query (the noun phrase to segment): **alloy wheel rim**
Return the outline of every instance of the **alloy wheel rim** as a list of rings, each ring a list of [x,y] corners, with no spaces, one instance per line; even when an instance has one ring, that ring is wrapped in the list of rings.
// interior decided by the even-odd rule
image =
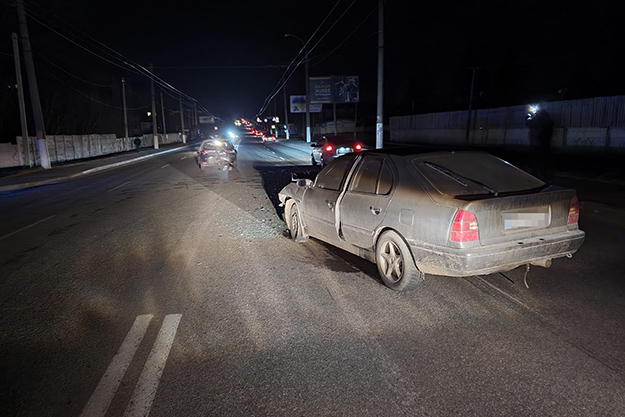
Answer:
[[[291,215],[291,228],[292,234],[294,237],[298,235],[297,234],[299,226],[298,215],[296,209]]]
[[[396,244],[392,241],[388,241],[383,244],[379,259],[380,266],[386,279],[391,282],[395,283],[400,281],[403,275],[403,258],[401,252]]]

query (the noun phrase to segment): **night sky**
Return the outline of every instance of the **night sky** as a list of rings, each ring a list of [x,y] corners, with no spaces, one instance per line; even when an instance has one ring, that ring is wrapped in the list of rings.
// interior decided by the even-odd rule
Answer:
[[[310,45],[310,76],[353,75],[360,76],[362,115],[375,118],[378,13],[376,0],[337,0],[253,2],[179,0],[174,2],[134,1],[26,0],[28,22],[44,109],[50,115],[47,130],[85,130],[119,116],[121,76],[127,78],[129,107],[138,109],[149,104],[149,80],[94,56],[86,48],[124,67],[86,34],[137,63],[147,66],[152,62],[155,74],[185,93],[199,100],[205,108],[225,119],[255,116],[280,78],[281,68],[289,63],[301,49],[301,42],[283,35],[288,32],[306,40],[319,28]],[[532,102],[625,94],[623,1],[537,1],[511,2],[493,1],[425,2],[388,0],[385,5],[385,116],[467,109],[470,91],[471,67],[477,67],[474,107],[491,107],[521,104]],[[10,32],[17,31],[17,16],[11,0],[0,0],[0,55],[2,90],[2,135],[20,128],[14,91],[8,88],[15,83]],[[287,94],[304,94],[303,64],[287,83]],[[90,126],[76,117],[86,107],[90,107]],[[166,96],[165,103],[171,109],[178,106],[174,99]],[[277,109],[282,112],[282,97],[280,93]],[[64,115],[53,109],[61,107],[66,110]]]

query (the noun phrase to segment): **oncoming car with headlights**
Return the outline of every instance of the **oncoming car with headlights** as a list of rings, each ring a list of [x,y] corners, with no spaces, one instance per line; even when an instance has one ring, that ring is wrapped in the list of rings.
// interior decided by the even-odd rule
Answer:
[[[441,152],[417,154],[399,150],[379,151],[349,154],[336,159],[319,172],[314,181],[300,178],[278,192],[286,223],[293,241],[302,242],[313,237],[376,263],[383,283],[394,290],[406,290],[423,281],[425,273],[461,277],[507,271],[523,265],[551,266],[552,259],[572,256],[584,242],[585,233],[578,228],[579,206],[575,190],[548,185],[539,179],[490,154],[482,152]]]

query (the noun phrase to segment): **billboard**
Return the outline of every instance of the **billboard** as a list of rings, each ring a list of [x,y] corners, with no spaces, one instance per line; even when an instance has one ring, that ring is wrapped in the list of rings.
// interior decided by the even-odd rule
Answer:
[[[214,124],[215,122],[215,117],[213,116],[199,116],[199,123],[202,124]]]
[[[328,77],[310,77],[309,84],[311,103],[359,103],[359,76],[330,76]]]
[[[306,95],[290,95],[290,113],[306,113]],[[314,113],[320,113],[322,110],[322,104],[309,104],[309,112]]]

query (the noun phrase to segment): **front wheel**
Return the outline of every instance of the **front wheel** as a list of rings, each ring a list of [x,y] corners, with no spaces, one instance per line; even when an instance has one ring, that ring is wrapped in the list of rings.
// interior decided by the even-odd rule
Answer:
[[[308,241],[308,236],[304,236],[300,212],[298,207],[296,203],[292,203],[288,212],[287,222],[287,226],[289,230],[291,238],[296,242],[300,243]]]
[[[376,262],[379,273],[385,285],[394,290],[399,291],[404,291],[414,288],[424,280],[424,274],[416,267],[407,244],[400,235],[393,231],[386,231],[379,238],[376,248]]]

